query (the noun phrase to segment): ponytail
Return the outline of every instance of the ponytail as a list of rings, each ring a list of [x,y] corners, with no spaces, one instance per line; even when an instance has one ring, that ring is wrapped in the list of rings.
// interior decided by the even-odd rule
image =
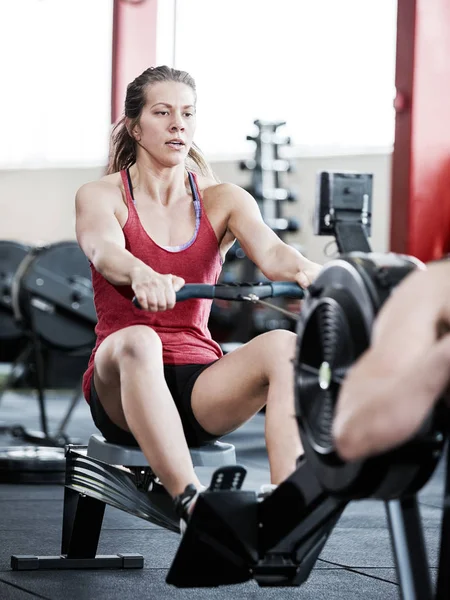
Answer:
[[[111,174],[127,168],[136,162],[136,142],[129,133],[125,124],[125,117],[123,117],[115,125],[111,134],[111,141],[110,146],[109,161],[107,170],[107,174]]]

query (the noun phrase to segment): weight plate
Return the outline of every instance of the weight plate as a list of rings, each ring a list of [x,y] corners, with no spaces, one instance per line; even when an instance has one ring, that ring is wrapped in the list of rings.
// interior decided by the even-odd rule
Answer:
[[[13,241],[0,241],[0,339],[3,343],[7,341],[10,342],[24,337],[23,329],[17,323],[14,317],[12,308],[11,285],[15,274],[20,264],[26,256],[29,251],[29,246]]]
[[[97,319],[94,304],[90,270],[88,260],[76,242],[67,241],[35,248],[27,255],[18,268],[12,284],[12,304],[17,319],[22,321],[28,329],[34,329],[40,338],[50,346],[61,350],[74,350],[93,346],[95,339],[94,329]]]
[[[12,483],[59,483],[64,482],[65,476],[65,450],[62,448],[54,448],[35,446],[10,446],[8,447],[0,447],[0,481]]]

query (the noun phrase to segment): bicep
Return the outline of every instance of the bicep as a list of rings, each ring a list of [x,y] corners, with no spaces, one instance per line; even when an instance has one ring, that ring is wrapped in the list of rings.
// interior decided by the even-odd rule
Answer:
[[[114,209],[114,197],[112,193],[104,189],[101,184],[85,184],[77,193],[75,202],[76,208],[76,234],[77,240],[81,248],[91,262],[95,254],[101,245],[105,242],[112,242],[125,249],[125,241],[122,229],[116,217]]]

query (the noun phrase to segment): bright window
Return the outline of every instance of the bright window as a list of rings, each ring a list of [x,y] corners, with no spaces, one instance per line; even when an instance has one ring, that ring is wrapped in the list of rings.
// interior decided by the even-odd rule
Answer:
[[[0,35],[1,77],[0,112],[2,119],[0,153],[0,168],[39,168],[65,166],[104,165],[107,161],[111,103],[111,69],[113,0],[13,0],[0,4]]]
[[[248,151],[246,135],[252,132],[253,121],[258,118],[271,120],[280,119],[287,122],[286,133],[290,134],[295,145],[305,149],[322,147],[335,150],[391,147],[394,136],[394,112],[393,107],[395,66],[396,0],[177,0],[165,0],[165,10],[176,16],[175,28],[168,25],[166,16],[164,33],[158,29],[158,36],[163,35],[164,47],[160,54],[163,60],[190,72],[196,80],[198,91],[198,127],[197,142],[209,157]],[[170,36],[174,42],[171,53]]]

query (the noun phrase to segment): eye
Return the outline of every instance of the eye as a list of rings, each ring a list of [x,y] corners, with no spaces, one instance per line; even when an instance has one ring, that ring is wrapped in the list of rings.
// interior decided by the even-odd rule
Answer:
[[[186,114],[185,112],[185,116],[187,117],[191,117],[194,116],[194,113],[187,112]]]
[[[158,114],[165,115],[169,114],[168,111],[158,111],[154,114]]]

